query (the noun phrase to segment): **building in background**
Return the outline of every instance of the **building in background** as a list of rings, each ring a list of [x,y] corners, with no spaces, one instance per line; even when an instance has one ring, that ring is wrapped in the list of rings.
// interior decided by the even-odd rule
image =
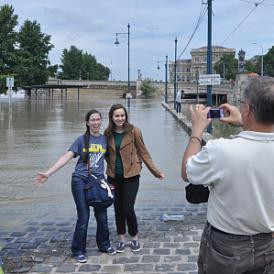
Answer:
[[[192,49],[191,52],[191,59],[187,59],[177,60],[177,82],[193,82],[197,80],[200,74],[207,74],[207,47],[200,47],[202,48]],[[225,54],[232,54],[234,57],[236,52],[234,48],[227,48],[219,46],[212,46],[212,61],[213,73],[214,71],[214,64],[219,61],[221,57]],[[174,81],[174,62],[170,62],[169,67],[169,81]]]

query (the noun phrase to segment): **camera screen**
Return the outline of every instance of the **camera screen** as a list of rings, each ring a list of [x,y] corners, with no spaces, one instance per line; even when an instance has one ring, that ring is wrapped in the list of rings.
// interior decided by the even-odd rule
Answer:
[[[210,109],[209,113],[208,114],[208,118],[217,119],[224,117],[224,114],[223,109],[215,108],[217,109]]]

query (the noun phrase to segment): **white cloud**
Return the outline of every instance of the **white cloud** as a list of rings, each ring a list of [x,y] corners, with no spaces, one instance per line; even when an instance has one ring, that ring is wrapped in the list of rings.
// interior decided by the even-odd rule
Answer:
[[[41,24],[42,31],[51,36],[51,40],[55,47],[50,54],[51,63],[60,63],[60,59],[63,49],[73,45],[96,56],[98,61],[107,66],[112,66],[113,78],[127,80],[127,35],[118,36],[121,43],[117,48],[114,44],[115,32],[127,32],[127,24],[131,23],[131,44],[130,48],[131,58],[131,79],[137,79],[137,69],[141,69],[143,76],[158,79],[164,79],[164,70],[156,70],[157,60],[164,60],[167,53],[170,60],[174,60],[174,38],[178,36],[178,56],[179,56],[187,42],[197,22],[202,4],[202,0],[116,0],[80,0],[76,1],[70,0],[60,0],[56,1],[44,0],[9,0],[9,4],[13,5],[15,12],[19,17],[19,24],[22,25],[25,19],[34,20]],[[273,17],[274,3],[270,0],[265,0],[263,5],[259,6],[229,39],[223,45],[238,50],[242,48],[246,51],[246,56],[250,57],[261,52],[261,48],[251,43],[255,42],[263,46],[265,52],[273,45],[274,21]],[[234,29],[254,6],[254,4],[238,0],[214,0],[213,5],[213,45],[220,44]],[[200,27],[182,58],[190,58],[190,49],[207,45],[207,16],[206,14]]]

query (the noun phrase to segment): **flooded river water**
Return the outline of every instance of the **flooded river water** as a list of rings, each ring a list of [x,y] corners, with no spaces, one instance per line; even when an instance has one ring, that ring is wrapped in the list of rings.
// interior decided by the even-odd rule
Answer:
[[[118,102],[127,105],[124,99],[91,98],[79,102],[75,100],[31,100],[25,99],[13,101],[10,108],[7,100],[1,100],[0,106],[0,226],[16,226],[27,220],[50,220],[75,214],[75,208],[70,189],[70,179],[76,160],[72,160],[69,164],[51,177],[43,187],[34,187],[32,181],[38,171],[46,171],[67,149],[74,140],[85,131],[84,115],[87,111],[94,108],[102,112],[103,118],[103,130],[107,124],[107,115],[110,105]],[[180,177],[180,168],[182,156],[188,137],[181,127],[170,114],[161,105],[161,100],[131,100],[130,115],[130,122],[141,128],[145,142],[157,167],[166,174],[166,179],[162,181],[154,178],[144,166],[142,173],[140,190],[138,196],[137,203],[148,203],[167,204],[171,201],[184,204],[184,184]]]

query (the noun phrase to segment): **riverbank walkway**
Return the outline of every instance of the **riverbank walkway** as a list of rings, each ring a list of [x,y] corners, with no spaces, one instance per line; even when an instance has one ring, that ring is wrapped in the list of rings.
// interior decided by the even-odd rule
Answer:
[[[133,253],[128,247],[124,253],[112,255],[107,255],[99,252],[96,247],[95,238],[96,225],[92,215],[88,231],[87,250],[88,261],[84,264],[78,263],[71,257],[70,247],[72,235],[74,229],[75,221],[66,216],[61,220],[51,220],[47,222],[32,222],[26,221],[20,229],[14,229],[14,231],[0,231],[0,244],[3,248],[0,252],[2,258],[4,262],[4,273],[106,273],[152,273],[156,274],[161,273],[187,273],[192,274],[197,273],[197,267],[196,263],[199,249],[199,243],[203,226],[206,219],[206,205],[184,205],[170,202],[169,205],[154,204],[140,205],[137,201],[136,212],[138,217],[140,234],[139,235],[142,247],[139,252]],[[111,235],[111,239],[114,245],[117,241],[114,224],[113,208],[109,208],[109,223]],[[163,221],[163,213],[165,216],[177,217],[177,221]]]
[[[56,220],[53,213],[50,220],[43,222],[26,220],[21,226],[13,229],[5,229],[4,224],[0,229],[0,257],[3,261],[4,273],[88,273],[138,273],[158,274],[162,273],[171,274],[197,274],[197,261],[200,239],[203,227],[206,220],[206,204],[194,205],[186,203],[184,199],[186,193],[182,192],[182,201],[175,201],[170,197],[166,197],[156,203],[146,200],[146,202],[136,199],[136,212],[138,219],[140,240],[142,249],[138,252],[133,253],[128,245],[124,253],[109,255],[101,253],[97,250],[95,238],[96,228],[96,222],[91,212],[87,243],[87,250],[88,262],[83,264],[78,263],[71,257],[70,246],[76,220],[70,216],[65,216],[61,219]],[[110,237],[114,247],[118,241],[115,231],[114,211],[112,206],[108,211],[109,219]]]

